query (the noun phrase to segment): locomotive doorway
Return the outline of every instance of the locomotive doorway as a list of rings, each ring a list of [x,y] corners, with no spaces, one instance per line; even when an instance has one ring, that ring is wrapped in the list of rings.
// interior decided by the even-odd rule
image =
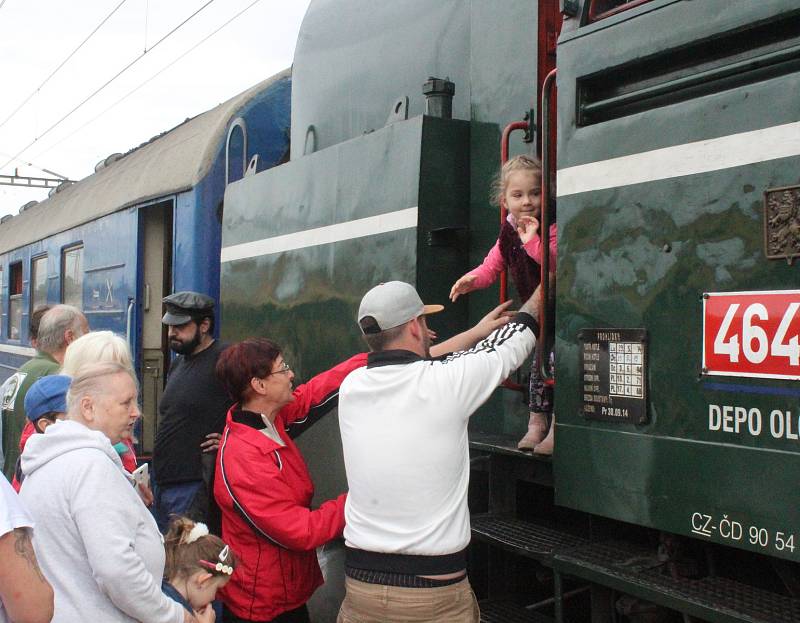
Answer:
[[[139,226],[142,263],[138,293],[139,303],[138,308],[140,321],[139,370],[141,381],[142,410],[141,451],[146,457],[152,455],[157,424],[157,407],[164,389],[168,356],[167,332],[161,322],[162,314],[162,298],[169,294],[171,288],[174,200],[170,199],[139,209]]]

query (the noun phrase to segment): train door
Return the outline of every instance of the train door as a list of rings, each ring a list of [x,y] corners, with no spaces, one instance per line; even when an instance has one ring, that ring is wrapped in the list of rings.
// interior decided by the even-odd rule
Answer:
[[[470,498],[472,538],[469,567],[470,579],[481,601],[481,621],[560,621],[581,615],[588,605],[585,588],[570,585],[565,588],[552,572],[552,554],[558,546],[570,546],[585,529],[580,517],[560,512],[554,505],[554,478],[550,458],[518,450],[517,443],[521,436],[509,438],[504,434],[483,434],[470,427],[470,443],[472,464]],[[556,45],[562,25],[558,2],[543,0],[537,4],[537,39],[536,56],[533,60],[535,78],[531,80],[531,114],[524,120],[507,125],[502,135],[501,161],[505,162],[511,155],[510,138],[513,131],[522,130],[531,152],[541,157],[543,168],[541,234],[545,250],[550,246],[545,238],[555,217],[552,184],[555,155],[554,147],[556,132],[555,87]],[[555,297],[549,298],[540,318],[541,331],[537,365],[548,362],[554,326]],[[501,297],[509,296],[512,289],[510,280],[501,280]],[[525,386],[510,379],[503,386],[524,393]],[[528,416],[527,400],[516,398],[517,410]],[[542,284],[548,284],[549,262],[542,261]],[[542,375],[547,383],[552,383],[548,366]],[[500,213],[500,224],[505,223],[506,213]]]
[[[161,323],[162,311],[161,299],[169,293],[172,259],[172,229],[174,201],[169,200],[139,209],[142,265],[140,272],[139,303],[140,332],[139,371],[141,380],[142,414],[141,450],[146,455],[152,454],[157,423],[157,407],[164,387],[168,354],[166,333]]]

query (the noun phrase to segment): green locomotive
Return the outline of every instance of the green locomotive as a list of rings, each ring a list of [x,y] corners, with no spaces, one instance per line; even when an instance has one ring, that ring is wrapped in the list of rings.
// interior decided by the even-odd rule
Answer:
[[[223,337],[231,341],[254,333],[273,336],[305,379],[364,347],[353,320],[360,296],[376,282],[399,279],[415,283],[425,300],[444,303],[451,284],[483,257],[497,238],[499,215],[488,199],[506,140],[511,152],[544,154],[546,190],[559,230],[556,286],[544,319],[545,340],[555,348],[556,448],[552,461],[515,450],[528,414],[520,392],[503,387],[471,422],[473,538],[470,575],[482,598],[484,621],[800,621],[800,497],[795,479],[800,471],[800,281],[793,259],[800,255],[800,10],[795,0],[470,0],[379,2],[372,0],[313,0],[299,35],[292,75],[291,160],[229,185],[225,194],[221,283]],[[300,437],[322,501],[346,488],[335,416]],[[452,334],[478,319],[499,298],[497,288],[463,296],[434,322],[439,335]],[[338,552],[329,548],[329,585],[316,610],[320,622],[335,612]]]

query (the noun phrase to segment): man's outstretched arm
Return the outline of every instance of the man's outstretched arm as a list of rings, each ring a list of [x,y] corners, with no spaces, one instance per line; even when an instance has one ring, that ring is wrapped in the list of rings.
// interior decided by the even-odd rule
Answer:
[[[497,306],[485,316],[473,327],[439,344],[431,346],[430,351],[432,357],[436,358],[454,352],[470,349],[498,328],[504,325],[514,316],[513,312],[507,311],[513,301],[509,300]],[[523,304],[519,311],[530,314],[534,319],[538,320],[539,308],[541,301],[541,285],[535,291],[531,297]]]

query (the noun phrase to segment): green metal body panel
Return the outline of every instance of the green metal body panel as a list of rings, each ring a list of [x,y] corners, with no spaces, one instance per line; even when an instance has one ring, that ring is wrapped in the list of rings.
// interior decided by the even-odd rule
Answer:
[[[776,409],[791,412],[796,432],[799,410],[797,381],[709,377],[702,376],[703,292],[798,289],[797,267],[765,259],[763,247],[763,193],[766,189],[800,184],[800,158],[792,157],[558,197],[559,244],[556,331],[558,433],[555,461],[556,503],[628,522],[690,536],[708,532],[702,539],[800,561],[800,496],[795,479],[800,470],[800,440],[773,437],[766,431],[757,436],[708,430],[709,404],[757,407],[765,415]],[[730,1],[680,2],[657,0],[594,25],[564,33],[559,45],[559,169],[800,121],[800,74],[795,72],[705,94],[601,122],[578,126],[576,115],[581,105],[575,85],[580,78],[673,50],[753,24],[797,13],[796,1]],[[580,414],[583,386],[577,335],[580,328],[646,328],[650,339],[647,384],[649,419],[644,425],[587,420]],[[751,543],[750,528],[767,530],[768,544]],[[743,538],[726,537],[732,523],[739,522]],[[779,541],[793,535],[795,548],[779,547]]]
[[[325,249],[301,251],[299,264],[293,255],[223,264],[222,289],[226,338],[235,340],[251,332],[268,332],[286,342],[287,356],[306,377],[362,346],[352,321],[361,296],[370,286],[387,277],[413,280],[428,299],[444,303],[454,279],[481,262],[497,238],[500,211],[489,200],[491,182],[500,165],[500,138],[503,126],[522,117],[535,101],[538,8],[531,0],[510,0],[502,3],[453,0],[437,3],[415,0],[395,4],[358,0],[313,0],[301,27],[293,67],[291,167],[280,166],[264,181],[242,180],[227,193],[223,225],[225,246],[419,205],[420,228],[465,227],[452,239],[455,246],[429,247],[425,232],[412,241],[405,232],[384,235],[393,251],[388,257],[357,241],[336,254],[335,269],[320,269],[328,260]],[[398,132],[426,109],[421,85],[431,75],[450,78],[456,85],[452,116],[468,122],[463,149],[440,151],[457,125],[426,118],[425,135],[417,145],[401,142]],[[522,434],[527,420],[522,394],[501,389],[471,421],[473,430]],[[477,321],[499,300],[496,286],[465,296],[432,323],[443,338]],[[234,205],[268,196],[281,206],[278,219],[257,209],[245,219]],[[408,96],[408,121],[386,125],[395,102]],[[282,338],[308,325],[316,328],[309,336],[295,335],[290,343]],[[511,145],[512,154],[530,150],[515,133]],[[424,169],[412,173],[423,150],[428,155]],[[324,321],[311,301],[327,301]],[[295,288],[302,292],[289,304],[282,294]],[[253,284],[267,277],[262,289],[253,293]],[[353,279],[354,265],[364,271]],[[314,137],[305,145],[310,125]],[[291,219],[285,214],[301,205]]]
[[[408,118],[425,113],[425,101],[421,87],[429,76],[448,77],[456,84],[456,95],[453,102],[453,118],[468,119],[470,110],[469,83],[470,2],[466,0],[443,0],[433,3],[426,0],[406,0],[400,3],[378,2],[371,0],[314,0],[310,5],[300,30],[293,65],[293,84],[291,150],[293,160],[307,154],[306,139],[311,126],[316,149],[321,150],[384,126],[398,100],[408,97]]]
[[[422,297],[429,301],[442,300],[466,260],[462,244],[432,244],[428,241],[432,231],[466,223],[469,180],[469,125],[464,122],[419,116],[231,184],[225,196],[224,247],[330,226],[417,207],[417,226],[390,232],[364,236],[231,261],[223,261],[221,302],[224,340],[235,341],[250,336],[267,336],[280,344],[300,383],[365,348],[354,319],[362,294],[377,283],[397,279],[417,284]],[[317,500],[325,500],[346,488],[336,418],[329,417],[300,438],[317,487]],[[465,326],[467,309],[458,305],[433,318],[430,325],[444,334]]]

